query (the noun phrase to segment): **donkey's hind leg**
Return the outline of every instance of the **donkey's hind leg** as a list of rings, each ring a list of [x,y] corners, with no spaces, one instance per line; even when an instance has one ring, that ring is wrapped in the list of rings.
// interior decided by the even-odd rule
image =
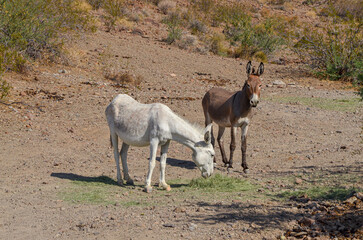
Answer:
[[[222,139],[225,129],[225,127],[219,126],[218,135],[217,139],[220,149],[222,157],[222,160],[226,167],[228,165],[228,161],[226,157],[226,154],[224,148],[224,144],[223,137]]]
[[[165,180],[165,170],[166,166],[167,154],[170,142],[171,141],[167,141],[164,145],[161,146],[161,150],[160,165],[160,175],[159,186],[168,191],[170,191],[171,190],[170,185],[167,184]]]
[[[117,171],[117,182],[119,185],[123,185],[123,181],[121,177],[121,174],[119,160],[118,143],[118,137],[116,133],[112,133],[112,131],[110,135],[111,141],[111,143],[114,150],[114,158],[116,163]]]
[[[128,171],[127,158],[127,154],[129,147],[129,145],[123,142],[120,153],[122,163],[124,178],[126,180],[126,184],[130,185],[134,185],[134,181],[130,178]]]

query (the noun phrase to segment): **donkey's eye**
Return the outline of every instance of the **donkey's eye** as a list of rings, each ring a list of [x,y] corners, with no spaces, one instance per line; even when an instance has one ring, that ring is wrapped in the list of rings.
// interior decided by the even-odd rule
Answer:
[[[250,86],[251,85],[247,84],[247,87],[250,88]]]
[[[259,88],[263,87],[262,86],[262,85],[263,84],[259,85]]]

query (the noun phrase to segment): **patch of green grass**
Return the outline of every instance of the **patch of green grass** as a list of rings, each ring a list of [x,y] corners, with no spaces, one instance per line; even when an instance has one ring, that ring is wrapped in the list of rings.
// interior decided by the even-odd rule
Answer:
[[[120,188],[119,188],[114,180],[105,176],[98,177],[90,178],[75,180],[72,181],[70,186],[64,191],[59,194],[60,198],[66,201],[74,203],[100,204],[107,205],[116,203],[114,196]]]
[[[188,187],[192,188],[190,189],[194,189],[203,190],[209,192],[234,192],[249,191],[257,189],[256,185],[251,184],[248,180],[240,179],[219,174],[216,174],[211,177],[207,178],[202,178],[194,179],[189,183]]]
[[[363,106],[362,100],[361,102],[359,98],[337,99],[333,99],[314,97],[307,97],[285,96],[281,96],[279,97],[275,96],[267,99],[269,100],[280,103],[297,104],[306,105],[306,106],[318,108],[326,110],[338,111],[349,112],[353,112],[359,108]]]
[[[154,186],[152,194],[146,194],[143,190],[143,184],[138,184],[134,186],[119,187],[114,180],[106,176],[94,177],[83,177],[73,180],[68,187],[59,193],[58,197],[65,201],[76,204],[88,204],[111,205],[118,204],[123,207],[157,206],[161,202],[167,203],[169,202],[174,204],[181,203],[187,199],[193,199],[197,201],[204,201],[209,202],[217,200],[240,199],[263,198],[261,194],[256,195],[259,185],[255,185],[246,180],[240,179],[219,174],[216,174],[208,179],[200,178],[191,180],[185,179],[174,179],[166,181],[171,185],[172,191],[168,192],[159,187]],[[221,193],[216,196],[216,192]]]
[[[361,191],[361,189],[355,188],[351,188],[347,189],[343,187],[318,186],[310,186],[310,187],[302,190],[294,191],[285,191],[281,193],[278,194],[279,197],[285,198],[294,197],[292,196],[298,197],[303,195],[307,195],[310,198],[316,200],[343,200],[347,199],[349,195],[353,192]]]

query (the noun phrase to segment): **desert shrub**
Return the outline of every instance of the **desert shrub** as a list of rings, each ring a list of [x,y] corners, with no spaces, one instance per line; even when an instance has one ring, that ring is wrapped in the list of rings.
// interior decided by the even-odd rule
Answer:
[[[351,17],[347,20],[341,18],[333,11],[329,11],[330,17],[325,27],[320,29],[315,29],[311,26],[306,26],[301,34],[299,41],[295,44],[294,49],[295,51],[304,61],[309,62],[311,68],[318,76],[334,80],[351,80],[359,81],[358,76],[362,74],[362,56],[363,58],[362,46],[363,42],[362,37],[362,20]]]
[[[8,49],[2,44],[0,42],[0,99],[2,99],[8,96],[10,92],[11,88],[11,86],[7,81],[3,79],[3,74],[7,71],[9,70],[22,71],[23,66],[25,61],[23,57],[16,51]]]
[[[224,43],[225,38],[223,34],[214,33],[211,37],[210,40],[210,51],[215,54],[217,55],[226,56],[228,52],[228,49],[224,46],[223,41]]]
[[[261,58],[262,54],[266,56],[272,53],[280,47],[284,42],[283,38],[279,36],[276,27],[276,21],[269,19],[264,20],[263,22],[257,25],[253,25],[249,16],[241,14],[232,19],[229,24],[227,24],[224,32],[227,37],[230,41],[232,45],[237,45],[238,47],[235,51],[234,55],[237,57],[249,58],[254,56],[257,52]]]
[[[125,5],[125,1],[123,0],[104,0],[102,6],[106,13],[104,17],[106,21],[106,27],[110,30],[114,28],[116,23],[119,18],[123,17],[124,13],[123,13]]]
[[[207,28],[206,24],[201,21],[197,19],[192,19],[189,24],[189,29],[191,30],[192,34],[202,33],[206,33],[208,30],[208,26]]]
[[[102,7],[103,1],[104,0],[87,0],[87,1],[94,9],[98,9]]]
[[[181,20],[180,16],[178,12],[171,12],[173,13],[169,13],[168,16],[163,19],[163,23],[164,23],[167,25],[168,29],[168,35],[165,41],[170,44],[181,38],[182,30],[180,26],[181,22]]]
[[[216,4],[216,0],[193,0],[192,2],[193,8],[197,8],[195,9],[202,12],[205,14],[209,14],[213,8],[214,8]]]
[[[188,47],[196,45],[196,44],[198,41],[197,37],[193,35],[187,34],[186,34],[182,36],[178,44],[179,47],[183,49],[188,49]]]
[[[158,6],[158,7],[161,11],[162,13],[167,14],[176,7],[176,3],[174,1],[166,0],[162,0],[164,1],[160,1],[157,6]]]
[[[6,49],[11,49],[21,54],[25,57],[29,57],[33,59],[38,59],[48,55],[54,56],[59,54],[62,43],[59,39],[60,34],[70,30],[76,30],[88,28],[91,21],[91,18],[86,9],[82,8],[82,1],[64,0],[16,0],[10,1],[0,0],[0,43]]]

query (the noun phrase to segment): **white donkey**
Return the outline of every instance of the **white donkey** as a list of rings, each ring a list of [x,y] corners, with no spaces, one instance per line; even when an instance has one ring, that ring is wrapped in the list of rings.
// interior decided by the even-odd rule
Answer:
[[[129,176],[127,164],[127,152],[130,145],[135,146],[142,147],[150,145],[150,151],[149,168],[146,180],[145,192],[152,192],[151,181],[152,173],[155,166],[156,155],[158,146],[161,145],[160,170],[160,186],[169,191],[171,188],[165,181],[165,170],[167,154],[170,140],[174,140],[188,147],[193,151],[192,158],[202,173],[202,177],[209,177],[213,172],[213,160],[215,153],[211,144],[211,124],[206,127],[203,131],[196,128],[178,116],[167,106],[159,103],[149,104],[141,104],[128,95],[122,94],[118,94],[107,107],[105,112],[110,130],[111,143],[114,149],[114,156],[117,168],[117,181],[119,185],[123,184],[120,171],[118,147],[118,137],[123,141],[120,153],[121,156],[124,178],[128,184],[133,184],[133,180]]]

